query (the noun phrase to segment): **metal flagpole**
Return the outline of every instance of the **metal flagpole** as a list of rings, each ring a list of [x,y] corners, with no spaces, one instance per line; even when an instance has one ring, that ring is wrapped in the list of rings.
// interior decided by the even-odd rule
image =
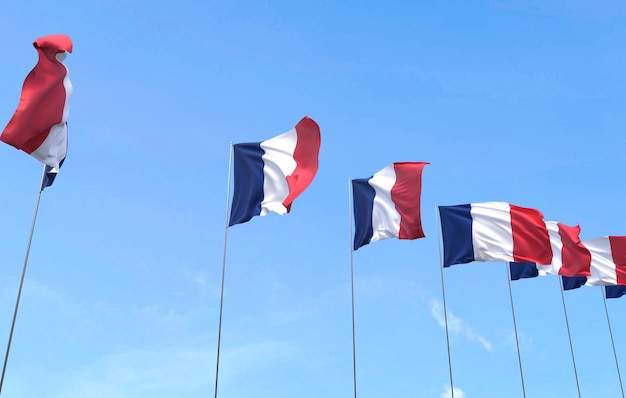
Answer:
[[[31,244],[35,226],[41,195],[43,189],[42,185],[45,177],[46,166],[44,163],[40,185],[33,218],[28,242],[19,286],[16,302],[11,325],[10,332],[1,375],[0,378],[0,395],[2,390],[11,344],[18,310],[27,266]]]
[[[226,208],[224,239],[223,258],[222,269],[220,303],[219,313],[218,336],[217,341],[216,364],[214,397],[217,398],[218,390],[219,361],[220,357],[221,336],[223,307],[225,273],[227,246],[227,235],[229,224],[229,209],[230,197],[231,173],[233,150],[233,145],[230,141],[229,154],[228,181],[227,185]]]
[[[511,307],[514,327],[515,337],[519,367],[522,387],[523,392],[523,396],[526,397],[525,386],[522,367],[521,357],[516,322],[512,292],[511,284],[510,265],[505,262],[507,271],[507,278],[509,291]]]
[[[448,323],[447,316],[447,311],[445,295],[444,277],[443,270],[443,263],[441,245],[441,229],[437,205],[435,203],[436,217],[438,236],[438,243],[440,263],[440,271],[442,291],[443,302],[444,318],[446,335],[447,351],[449,371],[451,398],[454,398],[454,390],[450,348],[449,335]]]
[[[562,278],[558,276],[562,300],[565,318],[568,335],[571,355],[572,359],[577,389],[579,398],[581,397],[579,382],[577,371],[574,354],[571,336],[568,319],[565,301],[564,294]]]
[[[613,335],[606,302],[605,286],[600,289],[603,299],[603,301],[609,329],[612,346],[615,360],[618,377],[620,385],[621,392],[622,398],[624,398],[624,391],[620,372],[618,360],[615,347]]]
[[[352,306],[351,310],[352,318],[352,340],[353,362],[353,380],[354,398],[358,397],[357,396],[356,355],[355,330],[355,312],[354,287],[353,252],[352,238],[353,232],[352,227],[353,221],[353,203],[351,195],[351,180],[352,179],[348,178],[348,192],[350,220],[350,228],[349,226],[350,234],[349,244],[350,246],[350,261],[351,283],[351,294]]]

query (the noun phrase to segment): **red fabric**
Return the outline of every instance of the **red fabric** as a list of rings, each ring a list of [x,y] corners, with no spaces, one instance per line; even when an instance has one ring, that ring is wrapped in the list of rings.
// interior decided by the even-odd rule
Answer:
[[[586,277],[590,276],[591,254],[587,248],[582,244],[579,237],[580,233],[580,226],[573,227],[558,223],[559,230],[559,234],[563,246],[561,256],[562,262],[562,266],[559,271],[560,275],[571,277]]]
[[[626,236],[609,236],[609,241],[616,272],[616,278],[617,284],[626,285]]]
[[[422,227],[420,206],[422,181],[422,173],[424,166],[429,163],[421,162],[399,162],[394,164],[396,179],[395,183],[391,190],[391,197],[396,209],[401,216],[399,234],[398,239],[415,239],[425,237]]]
[[[293,156],[296,163],[296,167],[292,174],[286,177],[289,188],[289,193],[283,203],[289,213],[293,201],[310,185],[318,170],[318,159],[321,141],[320,129],[316,122],[306,115],[295,127],[297,134],[297,141]]]
[[[552,260],[552,251],[548,232],[543,218],[543,214],[535,209],[521,207],[511,204],[510,208],[511,224],[513,240],[513,256],[515,262],[532,262],[540,264],[551,264]]]

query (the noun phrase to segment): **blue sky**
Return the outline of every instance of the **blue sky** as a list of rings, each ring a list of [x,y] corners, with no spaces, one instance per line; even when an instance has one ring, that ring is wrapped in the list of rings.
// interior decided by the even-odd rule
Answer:
[[[31,41],[46,34],[67,33],[74,40],[74,52],[66,60],[73,85],[68,158],[53,187],[43,194],[3,392],[6,397],[205,397],[213,394],[225,212],[229,142],[260,141],[289,130],[306,114],[318,122],[323,135],[318,176],[285,216],[258,217],[229,229],[219,397],[352,397],[348,179],[367,177],[394,161],[425,161],[421,214],[427,238],[414,241],[386,240],[354,252],[358,397],[450,397],[445,333],[441,325],[441,290],[435,205],[504,201],[541,210],[548,219],[582,227],[582,238],[626,234],[623,177],[626,155],[624,92],[626,5],[618,1],[577,1],[375,2],[201,1],[153,2],[63,1],[3,3],[0,7],[4,52],[0,66],[0,120],[8,121],[16,108],[23,79],[37,60]],[[504,263],[474,263],[445,269],[446,298],[452,325],[450,339],[456,398],[522,397]],[[558,283],[554,276],[514,282],[513,288],[527,396],[552,398],[577,396]],[[38,161],[5,145],[0,151],[4,191],[1,196],[0,339],[8,336],[41,170]],[[620,392],[601,294],[595,287],[565,293],[582,396],[620,396]],[[626,359],[624,301],[608,301],[618,358]]]

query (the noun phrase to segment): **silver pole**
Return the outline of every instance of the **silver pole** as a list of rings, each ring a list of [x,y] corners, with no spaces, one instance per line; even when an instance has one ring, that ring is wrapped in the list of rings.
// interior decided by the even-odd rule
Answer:
[[[45,174],[46,166],[44,163],[41,180],[33,218],[23,266],[16,302],[11,325],[10,332],[1,375],[0,378],[0,395],[1,393],[4,379],[13,335],[18,310],[25,276],[32,240],[39,206],[42,190],[43,181]]]
[[[216,361],[215,384],[214,398],[217,398],[218,392],[218,380],[219,370],[220,350],[221,342],[222,320],[223,310],[224,288],[227,245],[227,235],[229,224],[229,207],[230,197],[231,173],[233,150],[233,145],[230,141],[229,156],[228,179],[227,188],[225,225],[224,238],[223,257],[221,281],[221,288],[220,301],[219,316],[218,333],[217,344]]]
[[[447,350],[450,384],[451,398],[454,398],[454,390],[452,369],[451,358],[451,354],[449,338],[449,333],[447,315],[447,311],[445,293],[444,279],[443,268],[443,262],[441,244],[441,226],[439,220],[438,208],[435,203],[436,218],[438,235],[438,242],[440,265],[440,271],[442,291],[443,302],[444,316],[446,336]]]
[[[624,391],[620,372],[618,360],[615,347],[613,335],[607,306],[606,302],[605,287],[601,287],[600,289],[603,299],[604,306],[607,319],[608,326],[613,350],[616,366],[621,392],[622,398],[624,398]]]
[[[350,251],[350,263],[351,279],[352,317],[352,340],[353,362],[353,380],[354,398],[358,397],[357,396],[357,387],[356,354],[355,331],[355,311],[354,288],[354,278],[353,255],[354,249],[353,251],[352,239],[353,231],[352,227],[353,221],[353,212],[351,192],[351,181],[348,177],[348,194],[349,202],[350,224],[350,237],[349,241]]]
[[[521,357],[519,344],[518,337],[518,333],[516,323],[516,319],[513,300],[511,284],[510,265],[505,262],[507,271],[507,278],[509,291],[511,307],[514,327],[515,337],[517,352],[520,374],[523,393],[523,396],[526,397],[525,386],[522,367]]]
[[[562,300],[565,318],[568,335],[571,355],[572,359],[574,372],[575,376],[577,389],[579,398],[581,397],[579,382],[576,365],[575,361],[573,348],[571,336],[568,319],[565,301],[564,297],[563,288],[562,278],[559,276],[559,282]]]

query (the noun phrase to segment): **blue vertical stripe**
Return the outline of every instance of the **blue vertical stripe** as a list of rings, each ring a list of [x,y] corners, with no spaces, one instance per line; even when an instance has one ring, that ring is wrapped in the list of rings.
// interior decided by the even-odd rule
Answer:
[[[587,282],[587,278],[585,277],[573,277],[561,276],[564,290],[571,290],[576,289],[582,286]]]
[[[626,286],[619,285],[617,286],[605,286],[605,294],[607,299],[610,298],[619,298],[623,296],[626,292]]]
[[[474,251],[472,237],[472,231],[471,204],[448,206],[439,206],[444,250],[444,268],[456,264],[468,263],[474,261]]]
[[[44,190],[46,187],[50,187],[53,183],[59,170],[52,167],[48,165],[46,165],[44,175],[43,174],[40,190],[40,192]],[[63,158],[59,163],[59,169],[63,164],[65,160],[65,158]]]
[[[513,282],[513,280],[518,280],[524,278],[530,278],[537,277],[539,274],[537,267],[535,263],[525,262],[509,262],[510,272],[510,278]]]
[[[260,215],[262,202],[264,197],[263,187],[264,179],[263,169],[264,165],[262,158],[264,152],[261,148],[259,143],[234,144],[234,191],[229,226],[231,226],[249,221],[254,216]]]
[[[356,179],[352,180],[354,206],[353,207],[355,224],[354,245],[354,250],[356,250],[360,247],[366,245],[371,241],[373,234],[372,217],[375,192],[374,188],[367,183],[372,177],[365,179]]]

